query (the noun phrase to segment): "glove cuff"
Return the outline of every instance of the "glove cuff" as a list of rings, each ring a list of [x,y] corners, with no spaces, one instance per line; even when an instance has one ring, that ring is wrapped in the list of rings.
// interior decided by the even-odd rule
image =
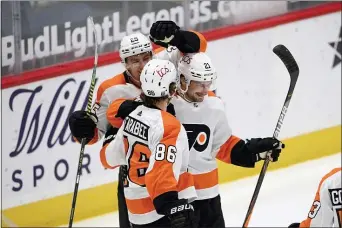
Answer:
[[[194,209],[192,205],[187,202],[187,200],[183,199],[180,200],[171,207],[167,213],[170,217],[171,216],[176,213],[185,211],[186,210],[190,210],[194,211]]]

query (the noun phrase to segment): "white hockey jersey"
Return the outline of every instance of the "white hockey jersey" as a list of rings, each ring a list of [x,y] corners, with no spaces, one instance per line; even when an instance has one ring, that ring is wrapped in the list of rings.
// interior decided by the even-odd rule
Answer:
[[[110,104],[114,101],[121,98],[129,99],[133,99],[141,94],[141,89],[130,83],[128,79],[128,73],[124,72],[102,82],[99,87],[97,91],[96,101],[93,105],[92,111],[95,113],[98,119],[97,126],[94,138],[87,144],[93,144],[100,140],[106,133],[110,127],[111,115],[107,116],[107,111]],[[159,48],[154,51],[154,58],[168,60],[170,61],[177,67],[179,61],[183,54],[174,46],[171,46],[166,49],[164,48]],[[199,34],[201,37],[201,42],[206,42],[203,37],[203,36]],[[207,47],[203,43],[202,46]]]
[[[230,164],[230,153],[232,148],[240,139],[232,135],[232,131],[228,123],[223,101],[220,98],[216,97],[210,92],[208,97],[205,98],[203,102],[195,103],[189,102],[178,96],[173,98],[171,102],[174,106],[177,119],[182,123],[186,130],[189,138],[190,158],[188,171],[193,175],[197,194],[199,200],[213,198],[219,194],[218,185],[218,169],[216,158]]]
[[[300,223],[300,227],[342,227],[342,201],[341,172],[341,168],[335,168],[323,177],[320,182],[316,193],[315,198],[308,215],[307,219]]]
[[[153,204],[153,200],[160,195],[172,191],[177,191],[179,199],[188,199],[191,201],[196,198],[196,193],[192,177],[187,171],[189,159],[189,154],[188,141],[185,129],[177,119],[167,112],[141,105],[139,106],[125,118],[114,140],[112,141],[102,149],[100,155],[102,164],[107,168],[114,168],[120,165],[128,165],[128,184],[125,186],[124,191],[128,210],[129,220],[134,224],[147,224],[156,221],[164,216],[157,213]]]

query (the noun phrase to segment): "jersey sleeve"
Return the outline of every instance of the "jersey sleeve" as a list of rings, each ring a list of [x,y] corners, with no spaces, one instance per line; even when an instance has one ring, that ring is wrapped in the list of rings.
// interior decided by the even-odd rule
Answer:
[[[94,137],[89,144],[95,143],[101,139],[105,134],[109,126],[109,124],[107,120],[106,113],[109,102],[109,100],[106,95],[106,93],[103,93],[99,99],[97,99],[93,106],[93,110],[94,110],[98,119],[98,121],[96,127],[96,136],[98,137]]]
[[[205,52],[207,48],[207,41],[204,36],[200,33],[192,30],[186,31],[182,31],[181,29],[180,33],[180,37],[178,42],[175,46],[183,53],[188,53]]]
[[[255,166],[255,155],[250,151],[246,145],[245,141],[238,137],[232,134],[231,126],[229,126],[228,119],[225,113],[225,109],[224,108],[219,112],[217,114],[218,121],[214,130],[213,149],[213,157],[215,157],[221,161],[229,164],[233,164],[241,167],[252,168]],[[223,100],[219,100],[222,102],[222,107],[224,107]]]
[[[128,116],[130,112],[131,112],[136,108],[132,106],[132,100],[128,99],[121,98],[114,101],[109,105],[107,110],[106,113],[107,119],[109,123],[112,127],[119,128],[120,128],[123,122],[124,118]]]
[[[182,167],[183,157],[183,153],[188,153],[188,143],[186,134],[184,128],[182,131],[182,126],[178,120],[170,114],[162,111],[163,127],[163,131],[159,135],[152,132],[156,130],[156,128],[150,128],[152,135],[150,143],[149,141],[151,153],[149,164],[145,177],[145,181],[147,189],[157,211],[161,211],[167,202],[178,200],[178,181]]]
[[[232,131],[230,126],[229,125],[227,117],[225,113],[225,109],[223,108],[218,110],[217,109],[216,116],[218,121],[217,122],[215,128],[213,132],[213,142],[212,157],[217,158],[224,161],[229,163],[230,159],[230,154],[232,147],[236,144],[236,140],[235,136],[232,136]],[[223,101],[222,104],[223,106]]]
[[[116,90],[116,86],[123,85],[126,83],[124,73],[115,76],[102,82],[97,90],[96,96],[96,100],[93,105],[92,110],[96,115],[98,120],[95,131],[95,137],[87,144],[93,144],[97,142],[105,135],[107,131],[110,127],[110,125],[107,119],[107,109],[109,105],[112,101],[117,99],[121,97],[120,93]],[[111,94],[109,96],[108,91],[111,90]]]
[[[173,63],[176,67],[177,69],[178,63],[178,62],[182,56],[182,54],[178,49],[178,48],[174,46],[170,46],[167,48],[160,48],[155,51],[155,58],[165,60],[167,60]]]
[[[118,131],[114,130],[112,133],[116,134],[104,144],[100,151],[100,160],[104,168],[113,169],[121,165],[125,165],[126,163],[126,153],[124,141],[123,136],[123,127],[125,126],[121,126]]]

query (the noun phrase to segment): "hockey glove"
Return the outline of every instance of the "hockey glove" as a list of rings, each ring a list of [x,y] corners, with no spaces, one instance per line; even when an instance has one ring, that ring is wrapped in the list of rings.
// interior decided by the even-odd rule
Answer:
[[[180,40],[180,28],[175,22],[171,21],[158,21],[154,23],[153,24],[150,30],[150,40],[154,43],[163,47],[167,48],[169,45],[176,46],[179,44]]]
[[[92,140],[93,136],[94,138],[95,132],[96,124],[98,120],[95,114],[81,110],[80,111],[76,111],[71,114],[69,118],[69,125],[72,135],[78,139],[80,142],[82,138],[86,138],[87,139],[87,143]]]
[[[252,138],[251,140],[247,140],[246,147],[247,145],[248,150],[255,154],[255,162],[266,159],[266,156],[269,156],[270,161],[273,162],[277,162],[281,152],[281,150],[286,147],[285,146],[282,142],[272,137],[269,137],[265,138]]]
[[[192,205],[186,202],[188,201],[184,199],[181,199],[170,205],[169,209],[166,213],[170,220],[171,226],[171,228],[190,228],[194,227],[194,222],[193,224],[194,216],[194,209]]]

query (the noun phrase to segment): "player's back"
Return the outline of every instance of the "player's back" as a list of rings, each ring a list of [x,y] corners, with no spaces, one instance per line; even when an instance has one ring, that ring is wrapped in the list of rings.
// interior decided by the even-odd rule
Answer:
[[[342,201],[341,172],[341,168],[334,168],[322,178],[317,190],[313,204],[309,213],[308,214],[308,218],[300,223],[300,227],[342,227]]]
[[[216,157],[217,150],[228,140],[231,135],[231,130],[228,124],[226,116],[223,102],[217,97],[210,95],[201,102],[195,103],[186,101],[181,97],[179,96],[172,99],[172,103],[174,106],[177,118],[183,125],[187,131],[189,142],[190,153],[189,168],[189,172],[193,175],[195,183],[198,199],[206,199],[215,197],[219,194],[218,187],[218,174]],[[216,130],[220,127],[220,131]]]
[[[337,168],[331,171],[334,173],[332,174],[330,180],[328,177],[327,182],[327,186],[330,198],[331,199],[332,209],[334,212],[334,226],[337,227],[342,227],[342,183],[341,185],[342,173],[341,168]]]
[[[155,108],[151,108],[141,105],[126,117],[120,129],[122,133],[126,154],[126,158],[128,169],[127,183],[124,189],[127,206],[130,219],[134,224],[145,224],[155,221],[164,216],[157,214],[153,202],[154,199],[168,191],[178,191],[178,198],[194,199],[196,195],[191,175],[187,171],[189,155],[187,138],[185,130],[178,120],[170,114]]]

